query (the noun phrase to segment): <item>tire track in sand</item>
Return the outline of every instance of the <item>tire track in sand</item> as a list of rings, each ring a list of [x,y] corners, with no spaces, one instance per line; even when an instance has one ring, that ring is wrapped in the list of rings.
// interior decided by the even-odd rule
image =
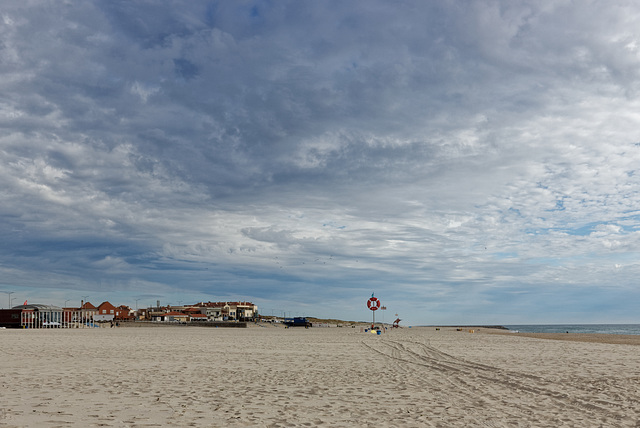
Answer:
[[[403,376],[416,387],[427,386],[438,399],[466,403],[471,413],[475,412],[478,407],[499,406],[501,415],[521,421],[524,417],[534,423],[537,414],[541,412],[552,413],[558,422],[575,422],[578,417],[592,423],[596,421],[609,422],[614,426],[635,426],[634,422],[624,423],[623,419],[637,413],[640,406],[640,400],[628,399],[623,404],[619,402],[593,399],[592,393],[587,386],[577,382],[560,384],[535,375],[504,369],[459,358],[441,351],[425,343],[393,340],[385,338],[372,344],[362,341],[363,346],[395,362],[394,366],[398,376]],[[478,420],[484,426],[500,426]]]

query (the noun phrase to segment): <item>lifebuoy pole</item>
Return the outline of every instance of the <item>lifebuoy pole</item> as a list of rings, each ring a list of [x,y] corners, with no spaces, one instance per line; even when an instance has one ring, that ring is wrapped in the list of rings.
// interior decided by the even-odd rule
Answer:
[[[373,312],[373,321],[372,328],[376,327],[375,326],[375,311],[371,311]]]
[[[368,299],[367,304],[368,308],[372,311],[372,324],[371,329],[373,330],[375,327],[375,312],[380,306],[380,301],[376,298],[374,297],[374,293],[372,293],[372,295],[370,299]]]

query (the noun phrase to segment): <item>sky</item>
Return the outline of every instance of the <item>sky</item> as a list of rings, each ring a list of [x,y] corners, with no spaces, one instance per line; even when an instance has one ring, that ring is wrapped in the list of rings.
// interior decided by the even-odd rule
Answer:
[[[374,316],[365,303],[373,293],[388,310],[376,312],[376,320],[393,321],[397,315],[404,325],[571,323],[640,323],[640,270],[640,4],[628,1],[279,1],[32,1],[5,2],[0,13],[0,307],[32,302],[77,307],[81,300],[135,307],[215,301],[252,301],[263,315],[308,316],[370,321]]]

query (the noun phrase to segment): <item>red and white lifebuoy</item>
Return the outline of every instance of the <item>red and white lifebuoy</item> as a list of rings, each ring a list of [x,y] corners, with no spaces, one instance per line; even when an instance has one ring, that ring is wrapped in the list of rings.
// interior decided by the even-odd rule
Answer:
[[[380,300],[374,297],[371,297],[367,302],[367,306],[370,310],[375,311],[379,309],[381,305]]]

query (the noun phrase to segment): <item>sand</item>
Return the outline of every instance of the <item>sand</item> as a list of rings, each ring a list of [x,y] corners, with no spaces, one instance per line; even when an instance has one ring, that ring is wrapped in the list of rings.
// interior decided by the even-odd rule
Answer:
[[[186,327],[122,328],[108,329],[62,330],[0,330],[0,427],[152,427],[169,426],[224,427],[290,427],[295,426],[366,427],[640,427],[640,347],[634,345],[548,340],[511,334],[458,333],[455,329],[403,328],[380,336],[360,332],[359,328],[300,328],[258,327],[235,329]]]

